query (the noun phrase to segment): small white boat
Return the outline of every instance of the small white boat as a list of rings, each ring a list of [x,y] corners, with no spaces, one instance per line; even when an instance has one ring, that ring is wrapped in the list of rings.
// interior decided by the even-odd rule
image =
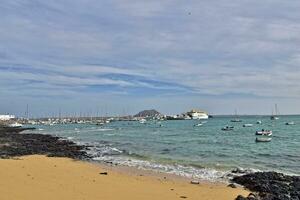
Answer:
[[[226,126],[224,127],[220,130],[226,131],[230,131],[234,129],[234,127],[232,126]]]
[[[291,122],[284,123],[287,125],[295,125],[295,122],[291,121]]]
[[[237,118],[236,119],[232,119],[231,122],[242,122],[242,120]]]
[[[272,135],[272,131],[270,130],[266,130],[262,129],[261,131],[256,131],[256,135],[272,136],[270,135]]]
[[[273,120],[279,120],[279,117],[273,116],[271,116],[270,119]]]
[[[252,124],[244,124],[243,127],[252,127],[254,125]]]
[[[22,124],[16,122],[11,124],[10,124],[7,126],[14,128],[19,128],[23,126]]]
[[[255,141],[258,142],[269,142],[273,139],[269,137],[266,138],[264,137],[259,138],[257,137]]]
[[[143,119],[139,120],[139,123],[143,124],[146,123],[146,119]]]
[[[199,127],[203,125],[202,123],[199,123],[194,125],[195,127]]]

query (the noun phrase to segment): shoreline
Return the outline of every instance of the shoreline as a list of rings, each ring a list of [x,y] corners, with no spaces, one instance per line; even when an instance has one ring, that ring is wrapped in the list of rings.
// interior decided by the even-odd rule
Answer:
[[[42,199],[71,199],[97,199],[101,198],[110,199],[162,199],[166,200],[170,199],[197,199],[201,196],[201,199],[233,199],[239,195],[243,195],[247,196],[250,192],[240,187],[236,188],[231,188],[224,184],[208,183],[192,184],[186,180],[180,179],[176,177],[165,176],[165,174],[158,174],[132,170],[131,172],[126,170],[117,169],[113,166],[105,166],[88,162],[61,157],[47,157],[43,155],[29,155],[31,156],[16,157],[12,159],[0,159],[0,186],[0,191],[3,198],[8,199]]]
[[[159,172],[152,170],[139,169],[133,166],[116,165],[109,162],[98,162],[91,159],[92,158],[87,152],[90,146],[80,145],[63,138],[50,135],[36,134],[24,133],[26,134],[12,133],[0,133],[0,193],[2,186],[7,188],[7,181],[20,179],[21,183],[28,182],[28,177],[24,176],[24,164],[31,169],[34,174],[46,175],[42,178],[47,189],[47,182],[52,180],[53,190],[59,190],[56,185],[63,180],[65,185],[73,184],[74,180],[78,185],[82,184],[81,180],[91,168],[94,174],[88,174],[90,181],[99,175],[99,170],[113,174],[117,174],[112,182],[106,184],[113,185],[124,178],[129,180],[119,188],[125,187],[133,181],[138,181],[137,184],[143,192],[137,199],[147,199],[149,195],[148,184],[150,180],[150,187],[159,187],[155,189],[162,192],[162,196],[166,190],[160,191],[164,188],[166,183],[175,184],[168,186],[184,187],[184,191],[190,191],[189,196],[193,198],[195,194],[202,195],[208,195],[206,199],[224,199],[253,200],[261,200],[284,199],[288,196],[293,200],[295,196],[300,200],[300,176],[291,176],[275,172],[261,172],[247,173],[243,175],[238,171],[231,177],[229,185],[221,182],[213,182],[190,178],[164,172]],[[60,168],[61,175],[56,176],[56,166],[62,163],[70,168]],[[17,189],[21,191],[23,187],[28,187],[21,184]],[[70,170],[78,167],[81,169],[74,172]],[[87,188],[83,183],[84,190],[88,191],[92,188]],[[197,186],[202,190],[200,191],[192,189]],[[98,194],[96,188],[94,188],[95,198]],[[223,198],[225,194],[230,196],[230,198]],[[120,199],[113,196],[108,199]],[[76,178],[78,173],[84,175]],[[23,198],[6,198],[9,199],[25,199]],[[128,199],[136,199],[129,195]],[[108,185],[107,190],[113,190]],[[96,187],[93,183],[86,183]],[[32,185],[32,187],[39,187],[39,185]],[[236,189],[233,196],[232,189]],[[211,198],[221,194],[218,198]],[[62,199],[77,199],[74,197],[70,198]],[[249,190],[255,192],[249,194]],[[175,198],[171,192],[169,195]],[[89,199],[95,199],[91,195]],[[6,190],[11,191],[9,186]],[[68,177],[63,178],[67,173]],[[15,167],[16,171],[11,171]],[[46,190],[42,192],[48,194]],[[82,195],[80,199],[85,199]],[[12,184],[12,188],[16,189]],[[77,185],[72,186],[77,188]],[[181,197],[186,199],[186,196]],[[143,180],[145,179],[147,184]]]

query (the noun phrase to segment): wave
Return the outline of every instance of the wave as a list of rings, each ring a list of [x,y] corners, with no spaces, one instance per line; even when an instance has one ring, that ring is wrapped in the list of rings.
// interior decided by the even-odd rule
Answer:
[[[101,129],[96,129],[96,131],[112,131],[116,129],[107,128],[103,128]]]
[[[205,181],[216,182],[228,182],[231,176],[231,171],[224,171],[218,170],[211,168],[207,168],[201,165],[193,164],[179,164],[174,161],[170,164],[151,159],[149,157],[124,150],[119,149],[115,147],[111,144],[107,142],[102,142],[102,144],[97,146],[91,147],[87,154],[92,156],[93,161],[101,162],[124,166],[133,167],[144,170],[151,170],[157,172],[172,174],[188,178],[197,179]]]
[[[230,171],[219,171],[214,169],[208,168],[202,168],[191,166],[186,166],[178,164],[163,164],[153,161],[144,160],[131,158],[123,156],[100,156],[98,157],[94,157],[93,160],[118,165],[133,167],[144,170],[151,170],[157,172],[161,172],[165,173],[172,174],[188,178],[196,179],[213,182],[227,182],[229,177]]]
[[[132,167],[143,170],[149,170],[176,175],[188,178],[201,180],[205,181],[216,182],[222,182],[227,183],[233,176],[230,170],[222,170],[218,169],[210,168],[197,164],[193,163],[189,163],[179,162],[173,160],[165,161],[156,159],[156,160],[150,158],[150,157],[132,152],[115,147],[118,146],[118,143],[114,143],[107,141],[103,141],[85,142],[75,141],[76,143],[89,146],[87,153],[91,156],[93,161],[100,162],[108,163],[118,165]],[[245,171],[257,171],[252,169],[242,169]]]
[[[87,142],[79,141],[70,136],[65,139],[71,140],[80,145],[85,145],[89,147],[87,153],[91,156],[93,161],[100,162],[108,163],[118,165],[132,167],[143,170],[151,170],[155,172],[167,173],[192,179],[214,182],[222,182],[227,183],[235,175],[229,170],[221,170],[207,167],[197,164],[193,163],[189,163],[179,162],[172,160],[166,162],[157,160],[158,159],[154,160],[149,157],[132,152],[120,149],[116,147],[119,143],[114,143],[107,141],[101,141]],[[246,169],[247,172],[252,171],[258,171],[251,169]]]

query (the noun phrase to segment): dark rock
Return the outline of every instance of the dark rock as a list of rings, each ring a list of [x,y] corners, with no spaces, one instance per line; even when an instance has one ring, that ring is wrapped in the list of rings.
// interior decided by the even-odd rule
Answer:
[[[238,187],[234,184],[232,183],[228,185],[229,186],[227,187],[236,188]]]
[[[200,184],[200,182],[195,180],[193,180],[189,183],[194,184]]]
[[[247,198],[241,195],[240,195],[234,200],[249,200]]]
[[[108,175],[108,173],[106,172],[101,172],[100,175]]]
[[[29,134],[11,133],[7,133],[0,132],[0,157],[3,158],[9,158],[18,156],[22,156],[35,154],[39,154],[46,155],[50,157],[69,157],[75,159],[88,159],[90,158],[85,151],[86,147],[82,145],[78,145],[71,141],[66,140],[62,140],[61,138],[54,136],[50,135],[36,134]],[[9,144],[7,145],[1,145],[2,144]]]
[[[182,198],[186,199],[188,197],[184,196],[180,196],[180,198]]]
[[[248,196],[247,199],[256,200],[256,199],[267,200],[293,200],[300,199],[300,180],[299,176],[290,176],[275,172],[257,172],[249,174],[241,176],[234,177],[232,181],[241,185],[254,192],[258,193],[258,195],[253,194]]]
[[[250,193],[247,198],[247,199],[251,200],[255,200],[259,198],[260,197],[256,197],[258,196],[252,193]]]
[[[235,199],[237,200],[260,200],[260,198],[256,195],[252,193],[251,193],[247,196],[249,197],[245,197],[241,195],[240,195]]]

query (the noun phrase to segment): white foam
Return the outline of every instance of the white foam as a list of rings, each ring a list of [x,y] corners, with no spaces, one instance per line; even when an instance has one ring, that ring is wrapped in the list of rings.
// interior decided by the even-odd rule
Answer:
[[[104,128],[100,129],[96,129],[96,131],[113,131],[115,129],[107,128]]]
[[[188,178],[197,179],[205,181],[216,182],[227,182],[229,177],[226,175],[230,173],[229,172],[223,171],[219,171],[214,169],[206,168],[201,168],[201,169],[190,166],[186,166],[175,164],[174,165],[168,164],[163,164],[155,162],[135,159],[123,157],[124,156],[101,156],[97,157],[94,157],[93,160],[98,161],[107,162],[111,162],[115,164],[132,167],[135,167],[139,169],[146,170],[152,170],[156,172],[162,172],[176,175]]]

